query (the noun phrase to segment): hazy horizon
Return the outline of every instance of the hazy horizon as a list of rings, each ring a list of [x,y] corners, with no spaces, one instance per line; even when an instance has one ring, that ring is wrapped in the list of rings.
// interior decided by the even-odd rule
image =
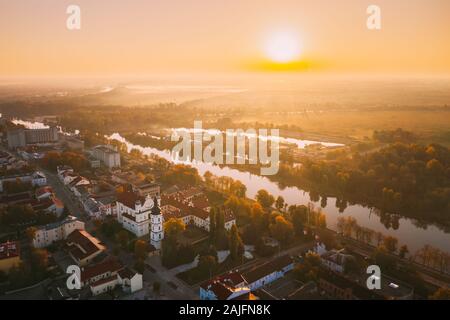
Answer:
[[[163,2],[134,0],[128,1],[76,1],[81,9],[81,30],[69,31],[66,27],[66,7],[72,3],[68,1],[30,0],[2,1],[1,5],[0,34],[2,40],[0,54],[0,77],[33,76],[101,76],[120,75],[228,73],[254,72],[293,68],[315,72],[374,73],[450,74],[449,2],[445,0],[380,0],[376,3],[381,9],[382,29],[377,31],[366,28],[368,2],[359,0],[331,1],[326,0],[312,1],[266,1],[262,7],[258,1],[189,1],[172,0]],[[290,60],[285,64],[276,64],[287,55]]]

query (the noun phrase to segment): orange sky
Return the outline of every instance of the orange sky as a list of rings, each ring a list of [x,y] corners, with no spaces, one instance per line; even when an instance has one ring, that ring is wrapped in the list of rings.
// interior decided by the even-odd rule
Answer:
[[[297,35],[302,45],[302,59],[313,70],[356,72],[381,72],[450,73],[450,1],[446,0],[267,0],[88,0],[0,0],[0,77],[14,76],[140,74],[172,72],[233,72],[257,69],[264,61],[263,43],[270,33],[278,29],[289,30]],[[67,31],[65,8],[70,4],[78,4],[82,11],[82,27],[80,31]],[[378,4],[382,10],[382,31],[369,31],[366,27],[366,7],[371,4]]]

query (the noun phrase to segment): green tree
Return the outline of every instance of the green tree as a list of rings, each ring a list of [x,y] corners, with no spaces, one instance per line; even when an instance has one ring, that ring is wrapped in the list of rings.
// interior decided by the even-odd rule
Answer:
[[[117,241],[123,249],[127,248],[127,245],[129,241],[129,234],[126,230],[122,230],[118,232],[116,237]]]

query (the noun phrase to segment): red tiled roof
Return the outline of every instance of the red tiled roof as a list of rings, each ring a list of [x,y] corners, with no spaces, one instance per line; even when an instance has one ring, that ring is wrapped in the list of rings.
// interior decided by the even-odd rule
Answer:
[[[208,199],[205,195],[201,195],[199,196],[195,196],[192,200],[193,206],[197,208],[204,209],[205,209],[211,206],[210,205]]]
[[[43,195],[47,193],[53,193],[53,190],[51,186],[46,186],[42,187],[36,190],[36,196],[38,197]]]
[[[20,256],[20,246],[19,242],[18,242],[12,241],[14,242],[7,242],[0,244],[0,260],[5,259],[7,259]]]
[[[145,200],[145,197],[140,196],[136,193],[132,192],[121,192],[123,193],[119,193],[117,197],[117,201],[121,203],[130,208],[134,209],[135,207],[136,202],[139,201],[142,203],[140,204],[144,204]]]
[[[163,196],[161,200],[162,205],[166,205],[167,204],[172,206],[181,210],[180,214],[180,218],[181,217],[192,215],[196,216],[204,220],[209,217],[209,213],[205,210],[198,208],[192,207],[188,205],[177,200],[176,198],[172,197]]]
[[[130,279],[134,277],[136,273],[128,268],[124,268],[118,272],[121,278],[124,279]]]
[[[81,281],[84,282],[89,280],[90,279],[108,272],[112,272],[110,273],[117,272],[124,268],[121,263],[114,259],[107,259],[95,265],[89,266],[83,269],[81,273]]]

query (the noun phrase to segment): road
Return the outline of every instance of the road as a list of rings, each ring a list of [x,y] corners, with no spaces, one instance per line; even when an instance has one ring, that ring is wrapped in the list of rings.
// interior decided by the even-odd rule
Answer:
[[[148,269],[144,273],[144,280],[148,285],[152,285],[154,281],[158,281],[161,285],[161,290],[167,298],[177,300],[195,300],[199,299],[198,292],[184,282],[177,278],[175,274],[170,269],[166,269],[161,263],[161,260],[159,256],[153,256],[146,259],[146,264],[150,265],[154,269],[155,273]],[[168,284],[169,282],[174,284],[177,288],[176,289]]]
[[[52,187],[58,198],[63,202],[65,206],[68,210],[70,214],[76,217],[85,222],[85,228],[87,231],[91,231],[93,227],[92,223],[87,218],[88,216],[85,211],[79,200],[75,197],[59,179],[56,174],[44,169],[40,168],[46,175],[48,184]]]

